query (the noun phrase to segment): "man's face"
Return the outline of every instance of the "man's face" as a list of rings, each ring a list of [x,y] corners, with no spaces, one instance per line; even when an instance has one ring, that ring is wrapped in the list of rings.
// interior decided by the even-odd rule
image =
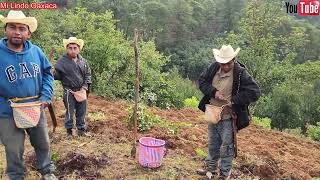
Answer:
[[[24,24],[16,23],[7,23],[6,27],[5,28],[5,34],[8,39],[9,43],[14,46],[19,47],[28,39],[31,37],[31,33],[29,30],[28,26]]]
[[[76,44],[68,44],[67,47],[67,54],[72,58],[76,58],[79,53],[80,53],[80,49],[78,45]]]
[[[220,63],[220,67],[223,72],[227,73],[231,70],[233,69],[234,65],[234,63],[235,59],[233,59],[227,63]]]

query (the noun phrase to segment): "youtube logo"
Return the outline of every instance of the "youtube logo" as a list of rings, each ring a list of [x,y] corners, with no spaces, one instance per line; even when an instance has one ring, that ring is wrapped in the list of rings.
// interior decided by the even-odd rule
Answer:
[[[298,4],[291,4],[290,2],[286,2],[285,4],[287,13],[291,13],[289,14],[295,13],[295,14],[297,13],[302,16],[318,16],[319,14],[319,0],[299,0]]]

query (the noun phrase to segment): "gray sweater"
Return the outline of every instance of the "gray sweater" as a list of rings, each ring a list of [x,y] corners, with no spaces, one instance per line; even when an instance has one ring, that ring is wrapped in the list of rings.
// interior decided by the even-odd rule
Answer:
[[[91,83],[91,71],[89,66],[86,60],[80,55],[78,55],[78,57],[77,62],[76,62],[70,58],[67,54],[64,54],[57,62],[55,66],[55,71],[54,76],[55,80],[60,80],[62,83],[63,88],[66,88],[74,90],[79,90],[82,88],[88,89],[88,88]]]

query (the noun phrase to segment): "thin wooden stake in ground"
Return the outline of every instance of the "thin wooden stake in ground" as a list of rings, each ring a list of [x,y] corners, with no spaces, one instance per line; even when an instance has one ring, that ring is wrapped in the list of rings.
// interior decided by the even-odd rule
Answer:
[[[138,56],[138,33],[137,29],[135,29],[134,34],[134,54],[135,68],[135,72],[134,91],[135,94],[134,99],[135,103],[134,108],[134,137],[133,146],[131,152],[131,157],[135,158],[136,153],[136,149],[137,143],[136,145],[137,139],[137,131],[138,121],[137,123],[138,115],[138,111],[139,93],[139,78],[140,74]]]

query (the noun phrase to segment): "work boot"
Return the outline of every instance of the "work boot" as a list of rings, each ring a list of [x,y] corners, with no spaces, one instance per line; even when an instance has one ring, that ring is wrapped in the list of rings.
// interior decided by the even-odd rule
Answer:
[[[58,180],[58,179],[54,174],[50,173],[49,173],[47,174],[46,174],[43,176],[42,177],[43,180]]]
[[[219,180],[230,180],[231,178],[229,174],[229,176],[225,176],[221,175],[219,176]]]
[[[213,177],[218,175],[217,170],[216,172],[215,168],[213,168],[205,166],[206,167],[202,168],[196,170],[197,174],[201,175],[202,176],[207,176],[209,179]]]
[[[73,138],[72,129],[67,129],[67,139],[70,140]]]
[[[220,171],[219,180],[230,180],[231,178],[231,171],[227,174],[229,175],[225,175],[221,172]]]
[[[85,131],[87,130],[78,130],[78,136],[87,137],[91,137],[91,135],[87,132]]]

